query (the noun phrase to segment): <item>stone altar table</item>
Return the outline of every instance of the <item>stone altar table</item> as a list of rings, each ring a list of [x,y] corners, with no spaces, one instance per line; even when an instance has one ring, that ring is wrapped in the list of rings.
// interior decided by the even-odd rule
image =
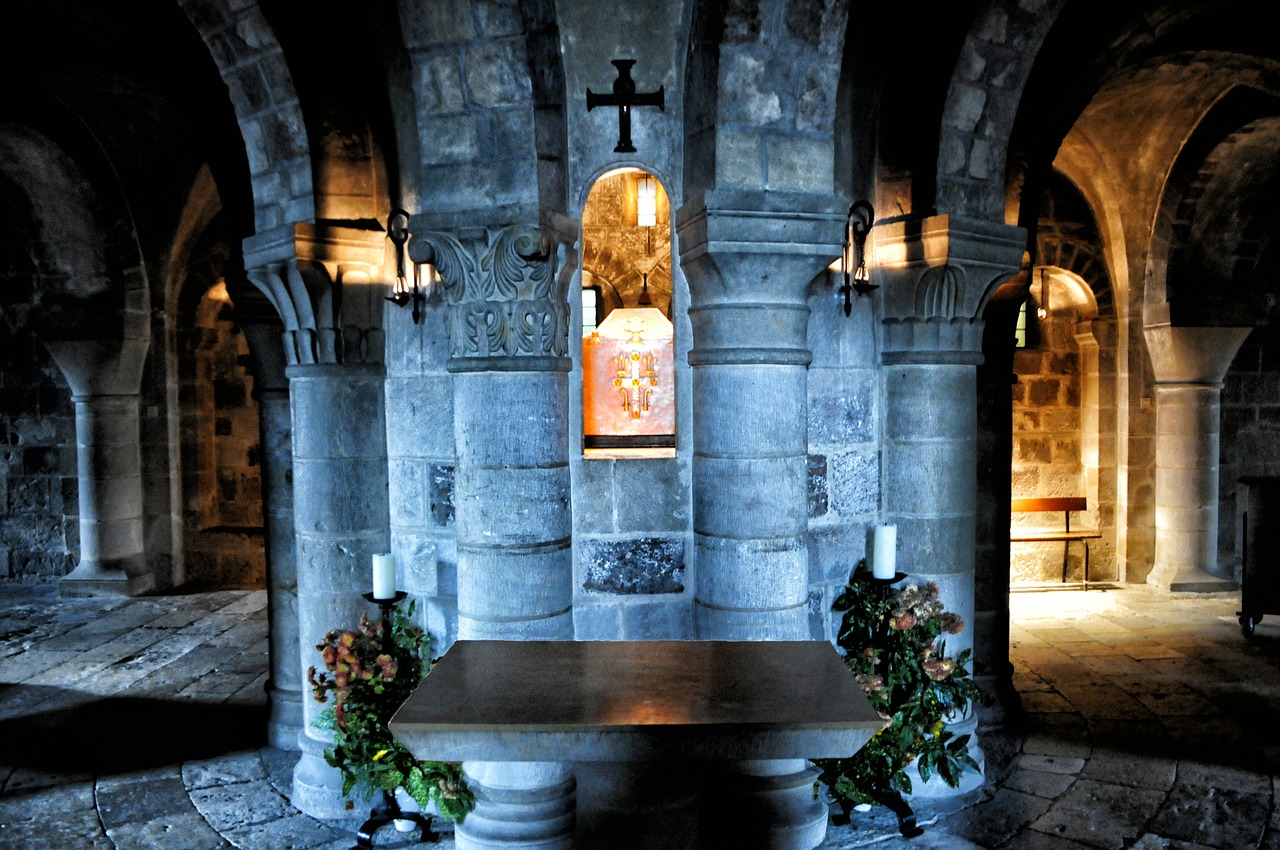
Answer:
[[[392,719],[388,727],[420,760],[572,763],[577,781],[576,848],[697,848],[700,818],[721,819],[770,817],[775,810],[798,804],[813,807],[812,799],[795,801],[795,788],[773,800],[766,788],[754,796],[758,811],[709,811],[697,804],[703,778],[717,763],[847,756],[860,749],[883,724],[832,645],[816,641],[521,641],[467,640],[456,642]],[[756,846],[798,847],[784,838]],[[763,821],[759,834],[771,832]]]

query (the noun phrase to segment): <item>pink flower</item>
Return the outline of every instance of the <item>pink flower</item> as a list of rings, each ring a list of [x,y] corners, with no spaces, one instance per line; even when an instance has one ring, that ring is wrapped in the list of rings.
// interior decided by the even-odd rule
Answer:
[[[381,669],[382,677],[385,681],[390,681],[394,679],[398,670],[398,664],[392,656],[386,654],[382,654],[377,657],[376,661]]]
[[[931,680],[936,681],[940,681],[944,680],[951,675],[955,668],[954,662],[949,659],[931,659],[924,662],[922,666]]]
[[[881,690],[885,687],[885,680],[880,674],[873,674],[865,677],[859,677],[859,682],[865,694],[871,695]]]
[[[916,618],[909,610],[891,618],[889,625],[892,630],[899,631],[907,631],[916,625]]]

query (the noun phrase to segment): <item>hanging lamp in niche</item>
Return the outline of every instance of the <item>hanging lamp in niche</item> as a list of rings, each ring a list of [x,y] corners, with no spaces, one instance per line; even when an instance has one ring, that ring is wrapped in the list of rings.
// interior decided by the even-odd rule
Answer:
[[[656,180],[653,176],[645,174],[637,180],[637,226],[644,227],[654,227],[657,222],[657,193]]]

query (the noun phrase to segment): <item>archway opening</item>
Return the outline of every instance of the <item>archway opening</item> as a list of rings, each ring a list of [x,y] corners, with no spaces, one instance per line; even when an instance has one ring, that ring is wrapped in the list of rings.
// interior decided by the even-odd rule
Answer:
[[[1029,294],[1020,311],[1018,341],[1013,360],[1014,382],[1012,410],[1013,448],[1011,462],[1011,494],[1015,500],[1080,498],[1084,509],[1014,512],[1010,521],[1015,536],[1035,536],[1038,531],[1064,531],[1068,525],[1077,532],[1098,527],[1099,475],[1099,357],[1092,326],[1099,310],[1090,286],[1074,274],[1057,267],[1034,268]],[[1010,553],[1010,581],[1013,588],[1083,580],[1087,548],[1093,541],[1052,539],[1041,541],[1014,540]]]
[[[582,289],[583,451],[622,449],[668,449],[675,446],[676,416],[674,329],[671,320],[672,289],[670,223],[670,203],[659,178],[638,168],[622,168],[601,176],[591,188],[583,213]]]
[[[196,587],[257,588],[265,586],[266,572],[258,405],[253,393],[254,385],[247,342],[235,320],[234,307],[224,282],[220,281],[201,295],[190,331],[180,335],[180,404],[183,412],[184,490],[184,576],[187,583]]]

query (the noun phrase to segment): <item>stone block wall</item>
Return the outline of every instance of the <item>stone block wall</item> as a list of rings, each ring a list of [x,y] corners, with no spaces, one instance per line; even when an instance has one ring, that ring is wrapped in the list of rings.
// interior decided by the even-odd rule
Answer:
[[[686,639],[692,637],[691,601],[692,583],[688,561],[691,550],[690,464],[687,457],[634,456],[607,457],[593,456],[576,464],[574,480],[575,632],[576,639]]]
[[[814,358],[808,370],[808,471],[810,625],[813,638],[832,640],[840,619],[831,612],[832,605],[858,561],[868,553],[868,530],[880,516],[881,462],[879,423],[882,409],[879,355],[874,341],[877,319],[872,298],[856,299],[850,316],[846,318],[833,275],[823,272],[811,285],[809,332],[809,346]]]
[[[457,543],[454,497],[457,458],[455,445],[452,378],[445,370],[448,354],[445,305],[435,298],[427,303],[421,325],[414,325],[407,311],[387,303],[383,321],[387,336],[385,403],[386,407],[390,533],[391,551],[396,557],[402,588],[416,598],[423,625],[432,636],[432,654],[441,654],[457,639]]]
[[[1075,337],[1075,315],[1071,310],[1053,314],[1038,323],[1035,345],[1015,351],[1013,366],[1018,381],[1013,385],[1013,419],[1012,496],[1017,497],[1088,496],[1082,461],[1083,441],[1081,411],[1082,382],[1080,355]],[[1063,543],[1011,544],[1010,581],[1052,581],[1062,579],[1064,551]],[[1059,515],[1013,515],[1012,524],[1021,527],[1062,527],[1063,517]],[[1078,576],[1083,566],[1083,548],[1078,544],[1068,547],[1068,578]],[[1072,516],[1076,527],[1094,526],[1093,517]],[[1096,515],[1096,503],[1090,502],[1091,514]]]
[[[0,581],[40,582],[60,579],[74,567],[79,547],[79,517],[74,414],[69,391],[56,366],[32,335],[20,332],[6,338],[5,343],[10,352],[22,351],[24,356],[10,359],[0,367],[0,429],[4,442],[0,452]]]
[[[253,397],[253,381],[247,343],[234,320],[234,310],[222,283],[207,291],[197,310],[193,329],[180,332],[179,396],[182,419],[184,474],[184,579],[202,586],[231,587],[262,587],[266,577],[258,406]]]
[[[1219,468],[1218,559],[1224,575],[1233,575],[1238,581],[1241,574],[1242,514],[1244,510],[1245,488],[1239,483],[1242,477],[1280,477],[1280,333],[1273,328],[1257,328],[1247,339],[1238,352],[1227,373],[1221,397],[1220,463]]]

